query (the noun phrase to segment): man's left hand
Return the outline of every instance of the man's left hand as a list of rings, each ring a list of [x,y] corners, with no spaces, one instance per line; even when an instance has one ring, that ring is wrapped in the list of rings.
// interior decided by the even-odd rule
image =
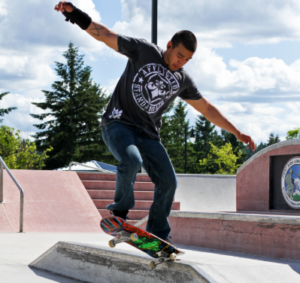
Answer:
[[[253,152],[254,151],[256,150],[256,146],[253,140],[250,136],[245,134],[241,132],[236,135],[237,139],[246,144],[248,144],[247,149],[252,148]]]

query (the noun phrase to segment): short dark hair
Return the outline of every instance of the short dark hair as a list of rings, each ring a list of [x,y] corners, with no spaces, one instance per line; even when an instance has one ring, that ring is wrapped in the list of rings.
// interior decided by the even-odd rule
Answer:
[[[197,48],[197,40],[194,34],[191,32],[187,30],[183,30],[178,32],[172,37],[171,41],[173,46],[173,48],[178,46],[181,42],[182,43],[184,47],[188,50],[192,52],[195,52]]]

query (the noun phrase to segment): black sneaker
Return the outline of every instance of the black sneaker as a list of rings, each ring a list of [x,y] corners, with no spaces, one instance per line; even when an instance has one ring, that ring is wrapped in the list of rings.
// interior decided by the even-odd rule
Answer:
[[[115,216],[118,217],[123,218],[121,219],[127,220],[128,218],[127,216],[129,212],[129,210],[120,211],[116,210],[111,210],[110,213]]]

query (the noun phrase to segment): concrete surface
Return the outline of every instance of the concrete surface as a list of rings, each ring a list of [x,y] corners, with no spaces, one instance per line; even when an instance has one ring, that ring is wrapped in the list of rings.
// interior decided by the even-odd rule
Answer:
[[[10,170],[24,191],[24,232],[102,232],[99,225],[101,217],[78,176],[75,172],[50,171],[42,170]],[[6,171],[4,171],[4,203],[0,204],[0,232],[15,232],[19,231],[20,208],[20,192]]]
[[[177,174],[178,185],[175,196],[176,201],[180,202],[180,211],[236,211],[236,176],[220,175],[192,174]]]
[[[70,279],[48,272],[28,267],[29,264],[38,258],[58,242],[61,241],[69,241],[97,245],[107,251],[107,241],[112,238],[106,234],[90,233],[17,233],[0,233],[0,274],[1,282],[10,283],[47,283],[51,282],[74,283],[79,281]],[[235,253],[220,252],[215,250],[183,246],[177,246],[181,249],[185,250],[186,254],[181,257],[181,263],[190,263],[197,267],[209,277],[211,282],[226,283],[255,283],[259,282],[268,283],[300,282],[300,261],[275,260],[264,257],[251,256]],[[117,251],[138,256],[145,256],[145,254],[125,244],[120,244],[112,251]]]

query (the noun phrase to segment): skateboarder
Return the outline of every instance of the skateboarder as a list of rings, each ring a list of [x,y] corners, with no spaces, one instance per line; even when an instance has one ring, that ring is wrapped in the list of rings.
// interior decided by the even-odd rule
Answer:
[[[104,25],[93,21],[90,16],[80,10],[69,2],[63,1],[54,7],[56,11],[60,11],[66,16],[66,20],[76,24],[97,40],[102,42],[116,51],[128,57],[127,65],[114,91],[101,122],[103,138],[109,150],[120,163],[117,168],[117,178],[114,202],[106,207],[115,215],[126,219],[128,211],[135,206],[133,187],[137,173],[142,165],[155,185],[154,200],[150,209],[148,222],[146,230],[163,239],[168,239],[171,228],[168,221],[177,184],[176,176],[173,167],[166,151],[160,141],[159,132],[161,125],[161,117],[175,97],[180,97],[197,110],[214,124],[234,134],[238,139],[246,144],[254,150],[256,149],[254,142],[250,136],[243,133],[224,117],[217,108],[201,95],[192,79],[182,67],[191,59],[197,47],[197,39],[191,31],[178,31],[167,44],[166,51],[142,39],[133,38],[115,33]]]

